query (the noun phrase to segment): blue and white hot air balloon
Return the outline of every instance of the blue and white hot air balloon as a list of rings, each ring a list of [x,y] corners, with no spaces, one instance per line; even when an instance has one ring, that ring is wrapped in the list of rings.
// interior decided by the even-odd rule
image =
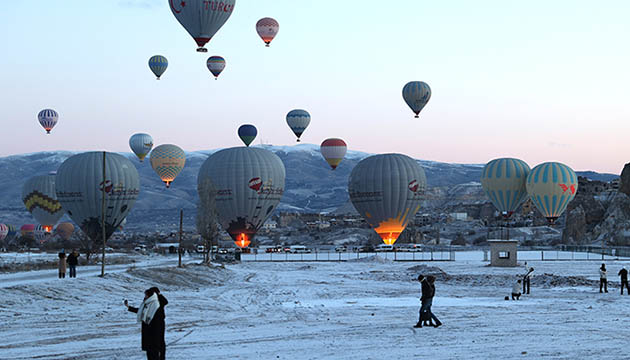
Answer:
[[[159,80],[160,80],[161,75],[165,72],[168,66],[168,60],[163,56],[159,55],[155,55],[150,58],[148,63],[149,65],[150,70],[156,75],[158,81]]]
[[[43,109],[38,114],[38,120],[41,126],[46,130],[47,134],[51,134],[50,133],[53,127],[57,124],[59,115],[55,110],[49,109]]]
[[[527,197],[526,182],[527,177],[530,171],[530,167],[522,160],[511,158],[501,158],[490,161],[486,164],[482,172],[481,181],[483,189],[499,212],[506,218],[510,217],[513,213]]]
[[[298,109],[294,109],[289,112],[286,117],[287,123],[291,129],[297,137],[297,142],[300,142],[300,138],[303,133],[308,126],[310,122],[311,118],[310,114],[306,110]]]
[[[407,104],[412,110],[415,114],[415,118],[419,118],[419,114],[431,98],[431,90],[428,84],[424,82],[420,81],[412,81],[405,85],[402,92],[403,98]]]
[[[152,137],[148,134],[144,133],[136,133],[130,137],[129,142],[130,147],[136,156],[139,158],[140,162],[143,162],[144,158],[149,154],[153,146],[153,141]]]
[[[550,224],[553,224],[557,218],[561,216],[566,209],[569,202],[573,200],[577,192],[578,186],[578,181],[577,176],[571,168],[561,163],[555,162],[545,162],[533,168],[527,178],[526,186],[528,195],[539,211],[546,217]]]

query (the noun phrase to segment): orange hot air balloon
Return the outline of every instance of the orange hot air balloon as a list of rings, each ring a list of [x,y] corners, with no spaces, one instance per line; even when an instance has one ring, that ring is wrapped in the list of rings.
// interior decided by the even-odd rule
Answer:
[[[75,229],[73,224],[68,222],[63,222],[65,223],[61,223],[56,227],[55,231],[55,234],[59,235],[63,240],[68,240],[71,236],[73,234],[74,230]]]

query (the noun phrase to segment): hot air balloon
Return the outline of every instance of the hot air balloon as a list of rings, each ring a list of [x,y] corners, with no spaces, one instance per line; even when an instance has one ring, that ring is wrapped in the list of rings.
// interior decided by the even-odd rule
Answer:
[[[74,225],[71,223],[67,222],[63,222],[58,225],[55,230],[55,234],[59,235],[63,240],[69,240],[72,235],[74,231]]]
[[[229,234],[239,247],[247,247],[258,230],[272,213],[279,203],[284,191],[285,177],[285,167],[278,156],[267,150],[257,148],[237,147],[219,151],[210,156],[201,166],[198,177],[198,191],[201,198],[214,195],[216,207],[221,226]]]
[[[33,234],[35,240],[41,243],[44,243],[49,238],[51,233],[44,226],[40,225],[36,225]]]
[[[94,241],[102,240],[103,232],[101,221],[103,204],[102,199],[104,189],[105,195],[105,239],[109,238],[114,231],[130,212],[139,194],[139,175],[133,163],[125,157],[116,153],[104,152],[87,152],[72,156],[62,163],[58,170],[56,180],[56,188],[57,198],[72,219],[83,231],[90,238]],[[105,180],[103,180],[103,159],[105,155]]]
[[[239,127],[238,131],[238,135],[245,145],[248,146],[253,142],[257,135],[257,130],[255,126],[250,124],[244,124]]]
[[[182,170],[184,168],[186,160],[185,152],[178,146],[170,144],[166,144],[156,147],[150,154],[150,163],[154,170],[165,184],[168,189],[171,183]]]
[[[58,113],[54,110],[50,109],[43,109],[38,114],[38,120],[41,126],[46,130],[47,134],[49,134],[58,121],[58,117],[59,117]]]
[[[220,56],[212,56],[208,58],[207,62],[207,66],[210,72],[215,76],[215,80],[217,80],[222,71],[224,70],[226,66],[226,62],[224,58]]]
[[[15,238],[17,234],[17,229],[14,225],[8,224],[4,224],[6,225],[8,229],[8,233],[5,239],[7,243],[8,242],[9,242]]]
[[[347,146],[345,142],[341,139],[335,138],[330,138],[325,140],[324,140],[320,146],[320,151],[326,162],[330,165],[333,170],[337,169],[336,168],[343,159],[347,151]]]
[[[31,178],[23,185],[22,194],[22,199],[27,209],[40,224],[44,227],[46,231],[50,232],[63,215],[64,211],[60,203],[57,199],[55,188],[56,173],[52,171],[49,175],[37,176]]]
[[[419,114],[431,98],[431,90],[428,84],[421,81],[413,81],[406,84],[403,89],[402,93],[405,101],[415,114],[415,118],[419,118]]]
[[[352,171],[349,179],[348,188],[350,198],[355,208],[382,239],[385,244],[392,245],[419,209],[422,195],[426,186],[426,178],[424,170],[420,167],[416,161],[405,155],[397,154],[383,154],[368,157],[359,162]]]
[[[4,224],[0,224],[0,243],[2,243],[7,236],[9,231],[8,226],[7,226]]]
[[[300,109],[296,109],[291,111],[287,114],[286,119],[287,123],[291,129],[297,137],[297,142],[300,142],[300,138],[302,134],[308,126],[311,119],[310,115],[307,111]]]
[[[148,155],[151,150],[153,146],[153,140],[151,136],[147,134],[143,133],[136,133],[130,137],[129,142],[130,147],[134,153],[139,158],[140,162],[143,162],[144,158]]]
[[[567,207],[568,203],[574,198],[578,188],[578,181],[577,176],[573,170],[566,165],[555,162],[547,162],[536,166],[530,172],[527,178],[526,187],[528,195],[537,208],[548,221],[552,225],[558,217],[560,217]]]
[[[118,231],[123,231],[124,228],[127,222],[127,221],[126,217],[123,221],[117,228]]]
[[[20,233],[23,238],[34,239],[35,224],[23,224],[20,229]]]
[[[150,70],[154,73],[157,78],[157,80],[160,80],[161,75],[165,72],[168,66],[168,60],[163,56],[159,55],[155,55],[150,58],[148,63]]]
[[[180,23],[193,38],[198,45],[197,52],[208,52],[204,47],[224,24],[232,14],[235,4],[235,0],[212,1],[204,0],[169,0],[170,7],[173,14]]]
[[[279,25],[277,21],[272,18],[267,17],[259,20],[256,24],[256,30],[258,34],[265,43],[268,48],[271,42],[277,34],[279,30]]]
[[[490,161],[486,164],[482,172],[481,181],[483,189],[499,212],[506,218],[510,217],[513,213],[527,197],[526,182],[527,176],[530,171],[530,167],[522,160],[510,158],[501,158]]]

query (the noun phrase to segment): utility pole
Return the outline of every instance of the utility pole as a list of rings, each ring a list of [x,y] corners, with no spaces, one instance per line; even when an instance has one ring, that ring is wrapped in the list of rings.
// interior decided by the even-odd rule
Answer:
[[[102,243],[103,241],[102,248],[102,254],[101,277],[104,277],[105,273],[105,257],[106,237],[105,218],[106,202],[105,204],[106,192],[106,153],[104,150],[103,154],[102,175],[102,208],[101,221]]]
[[[178,253],[179,258],[178,267],[182,267],[182,242],[183,222],[183,209],[180,209],[180,217],[179,236],[179,242]]]

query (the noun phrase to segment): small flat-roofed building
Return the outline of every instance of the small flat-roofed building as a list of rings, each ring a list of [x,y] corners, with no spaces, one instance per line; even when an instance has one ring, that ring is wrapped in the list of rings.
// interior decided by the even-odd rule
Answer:
[[[491,259],[491,266],[504,267],[517,267],[517,248],[518,240],[487,240],[490,245]]]

